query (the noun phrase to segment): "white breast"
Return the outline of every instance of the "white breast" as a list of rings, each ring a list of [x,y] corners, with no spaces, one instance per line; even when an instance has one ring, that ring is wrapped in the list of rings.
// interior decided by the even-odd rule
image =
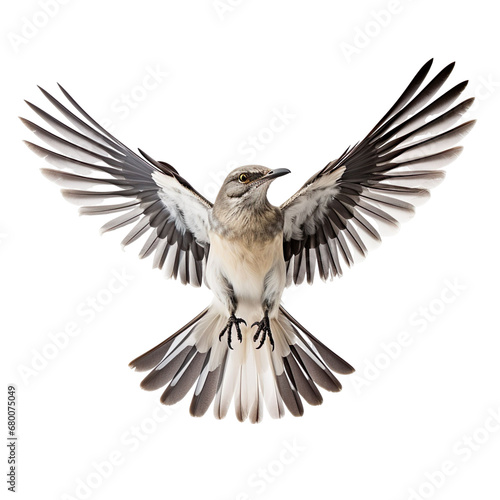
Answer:
[[[212,288],[215,284],[221,272],[231,284],[239,302],[246,301],[260,305],[262,300],[266,276],[268,276],[268,282],[282,282],[284,288],[285,276],[285,265],[283,257],[283,238],[282,233],[277,234],[275,238],[266,242],[256,242],[251,244],[243,241],[227,240],[212,232],[210,232],[210,251],[207,266],[207,284]]]

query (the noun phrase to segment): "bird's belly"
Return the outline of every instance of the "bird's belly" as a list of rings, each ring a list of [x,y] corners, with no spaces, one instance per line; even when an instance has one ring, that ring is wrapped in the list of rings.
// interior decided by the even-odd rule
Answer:
[[[265,288],[271,281],[284,289],[285,279],[285,265],[283,257],[282,235],[280,232],[276,237],[265,242],[256,242],[252,243],[225,239],[215,234],[210,234],[210,251],[207,266],[207,283],[212,289],[212,284],[222,275],[230,284],[239,303],[246,302],[261,304]]]

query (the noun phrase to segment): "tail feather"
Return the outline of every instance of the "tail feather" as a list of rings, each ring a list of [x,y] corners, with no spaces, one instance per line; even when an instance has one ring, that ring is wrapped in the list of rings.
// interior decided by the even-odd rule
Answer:
[[[257,398],[251,409],[249,416],[250,422],[253,423],[258,423],[262,421],[264,413],[264,408],[262,399],[259,393],[257,393]]]
[[[355,371],[353,367],[323,344],[306,329],[281,306],[280,310],[291,323],[305,334],[316,348],[318,352],[330,369],[339,374],[350,374]]]
[[[141,383],[142,388],[149,391],[156,390],[168,384],[177,372],[188,355],[189,351],[193,348],[186,346],[185,349],[180,352],[177,357],[173,360],[163,369],[157,369],[153,370],[145,377]]]
[[[198,352],[196,347],[193,346],[181,366],[160,398],[162,403],[168,405],[172,405],[180,401],[186,395],[200,375],[201,369],[208,354]]]
[[[238,377],[236,382],[234,400],[236,415],[239,421],[245,421],[248,417],[254,423],[259,421],[263,418],[262,403],[259,388],[259,378],[255,356],[259,356],[250,342],[245,341],[245,349],[244,358],[239,368]]]
[[[223,368],[223,372],[221,372],[214,405],[214,414],[216,418],[221,419],[226,416],[231,402],[232,401],[238,375],[238,371],[240,365],[236,357],[233,352],[228,352]]]
[[[298,345],[292,347],[294,354],[302,359],[307,369],[315,382],[323,388],[331,392],[339,392],[342,388],[340,383],[327,367],[323,364],[319,358],[314,355],[310,350],[306,352]]]
[[[286,406],[292,415],[297,416],[302,416],[304,412],[302,401],[295,385],[295,382],[290,370],[288,363],[287,358],[283,358],[283,363],[285,369],[282,374],[277,376],[278,385],[280,393]]]
[[[229,349],[225,338],[219,341],[219,334],[227,322],[227,317],[214,306],[210,306],[173,335],[157,346],[131,362],[130,366],[140,371],[152,369],[142,382],[141,387],[147,390],[155,390],[168,384],[161,397],[162,404],[172,405],[184,398],[191,388],[195,386],[189,412],[194,416],[203,416],[212,404],[216,418],[224,418],[233,402],[237,419],[243,421],[247,419],[253,423],[262,421],[265,405],[272,418],[281,418],[285,413],[285,406],[293,416],[301,416],[305,412],[301,397],[311,405],[319,405],[324,400],[317,386],[333,392],[341,391],[341,384],[331,371],[343,374],[353,373],[353,368],[311,334],[281,307],[277,317],[271,318],[271,329],[275,345],[274,350],[268,340],[259,350],[253,340],[253,333],[250,327],[242,326],[243,339],[241,343],[233,339],[233,349]]]
[[[210,367],[209,363],[210,359],[210,350],[203,367],[191,401],[190,410],[191,415],[196,417],[203,416],[211,405],[216,393],[221,367],[217,366],[214,370],[210,371]]]
[[[245,421],[248,416],[249,410],[247,406],[246,382],[245,377],[246,371],[247,370],[243,371],[242,366],[240,366],[235,387],[235,394],[234,399],[236,418],[241,422]]]
[[[321,394],[313,380],[311,378],[307,370],[304,365],[299,366],[300,358],[299,358],[298,362],[292,354],[286,358],[290,367],[300,395],[305,399],[307,403],[313,406],[320,405],[323,401]]]
[[[275,371],[274,372],[272,361],[272,353],[270,350],[263,347],[264,351],[258,356],[256,356],[257,371],[259,375],[259,384],[265,403],[267,409],[272,418],[281,418],[284,416],[285,412],[283,401],[279,392]]]
[[[129,366],[137,371],[145,371],[153,368],[160,363],[176,338],[196,323],[208,313],[208,307],[188,323],[164,341],[129,363]]]

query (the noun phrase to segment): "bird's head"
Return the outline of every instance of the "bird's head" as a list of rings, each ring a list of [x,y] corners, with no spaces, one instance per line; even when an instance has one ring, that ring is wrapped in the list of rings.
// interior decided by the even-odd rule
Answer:
[[[272,170],[262,166],[252,165],[239,167],[228,174],[219,192],[216,202],[224,202],[232,206],[254,205],[266,200],[266,196],[269,185],[275,179],[286,174],[290,173],[290,169],[282,168]]]
[[[275,212],[279,210],[268,202],[267,193],[270,183],[277,178],[290,173],[289,169],[281,168],[272,170],[262,166],[250,165],[237,168],[228,174],[217,196],[213,209],[213,215],[226,229],[232,226],[239,227],[243,224],[249,224],[254,215],[266,213],[270,217],[277,217]]]

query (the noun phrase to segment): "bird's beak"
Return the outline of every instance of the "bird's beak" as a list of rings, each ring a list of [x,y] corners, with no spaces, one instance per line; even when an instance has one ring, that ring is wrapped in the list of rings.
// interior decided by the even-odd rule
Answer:
[[[288,169],[284,168],[280,168],[278,169],[272,170],[265,175],[262,179],[263,180],[272,180],[292,172]]]

